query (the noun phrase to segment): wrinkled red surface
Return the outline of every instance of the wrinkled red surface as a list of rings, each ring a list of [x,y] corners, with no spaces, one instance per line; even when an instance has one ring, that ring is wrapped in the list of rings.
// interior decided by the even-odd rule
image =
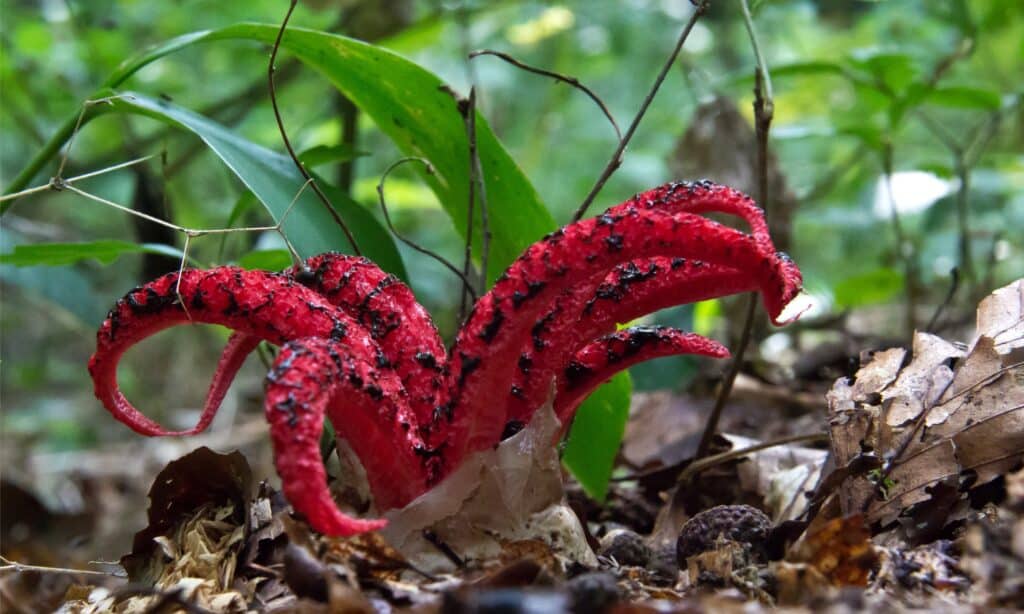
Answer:
[[[617,267],[592,291],[568,290],[559,297],[553,309],[536,323],[531,331],[531,339],[521,347],[520,362],[529,365],[529,373],[519,369],[514,375],[507,412],[508,420],[522,422],[546,399],[551,381],[581,347],[592,340],[615,330],[616,326],[668,307],[702,301],[720,296],[756,290],[756,281],[753,276],[725,266],[678,258],[657,257],[645,260],[636,260]]]
[[[89,364],[97,396],[115,417],[145,435],[192,434],[207,427],[245,356],[262,340],[283,346],[267,379],[265,404],[278,468],[288,500],[316,529],[328,534],[349,535],[381,527],[383,521],[354,519],[339,512],[330,496],[318,447],[326,415],[363,462],[378,509],[402,507],[453,471],[468,454],[497,445],[509,425],[526,424],[544,399],[553,379],[556,383],[555,411],[566,424],[584,398],[611,375],[639,361],[672,354],[729,355],[723,346],[705,338],[670,328],[636,327],[614,333],[615,325],[665,307],[757,289],[773,322],[801,288],[800,270],[772,246],[761,211],[749,198],[729,188],[703,182],[670,184],[641,194],[599,216],[564,227],[531,246],[477,303],[448,353],[426,312],[416,301],[409,288],[365,259],[330,253],[312,258],[302,267],[278,274],[227,267],[167,275],[130,292],[116,304],[98,332],[97,350]],[[199,424],[191,430],[172,434],[136,410],[117,389],[116,371],[121,355],[131,345],[164,328],[189,321],[222,324],[235,331],[218,365]],[[699,216],[707,211],[741,216],[752,230],[750,235]]]

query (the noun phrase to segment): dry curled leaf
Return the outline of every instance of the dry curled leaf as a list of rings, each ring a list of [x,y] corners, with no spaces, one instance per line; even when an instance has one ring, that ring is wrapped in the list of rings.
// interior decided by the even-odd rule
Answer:
[[[941,528],[966,490],[986,483],[1018,466],[1024,456],[1024,363],[1020,352],[1024,344],[1024,280],[1019,280],[990,294],[978,308],[977,335],[967,347],[921,332],[915,334],[911,359],[899,348],[878,353],[862,366],[853,381],[839,379],[828,394],[832,453],[835,467],[843,467],[868,455],[879,460],[874,470],[846,477],[839,490],[843,514],[863,513],[868,524],[888,525],[915,505],[932,504],[928,522]],[[949,496],[951,486],[962,496]]]
[[[499,557],[510,542],[540,539],[564,560],[596,566],[596,558],[588,545],[578,518],[564,502],[560,464],[557,451],[551,444],[561,426],[548,402],[525,429],[505,440],[495,449],[476,454],[440,485],[403,508],[386,514],[390,524],[381,532],[385,538],[417,568],[427,571],[447,571],[453,569],[453,560],[436,545],[441,542],[464,562],[485,561]],[[436,537],[431,542],[424,538],[425,529]]]

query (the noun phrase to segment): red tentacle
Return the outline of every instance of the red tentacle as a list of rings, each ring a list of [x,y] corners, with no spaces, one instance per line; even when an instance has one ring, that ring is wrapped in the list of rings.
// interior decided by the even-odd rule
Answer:
[[[670,214],[661,209],[642,207],[634,202],[619,206],[614,214],[609,213],[565,227],[530,247],[507,271],[491,291],[479,300],[471,317],[457,339],[451,358],[454,398],[449,463],[458,463],[467,452],[488,448],[499,440],[505,423],[505,403],[494,403],[494,390],[509,390],[513,373],[507,368],[519,360],[519,342],[528,336],[534,322],[549,310],[554,300],[570,286],[600,282],[613,267],[625,261],[658,256],[694,258],[751,272],[757,279],[769,315],[776,320],[784,305],[800,290],[800,273],[787,259],[753,237],[694,214],[684,213]],[[673,199],[721,199],[723,190],[696,189],[677,191]]]
[[[609,214],[620,214],[623,208],[635,204],[644,208],[662,210],[669,213],[682,212],[699,214],[713,212],[724,213],[743,219],[749,227],[749,232],[757,242],[775,251],[763,210],[752,198],[734,189],[705,180],[697,182],[680,181],[670,183],[637,195],[629,201],[608,210]],[[692,195],[698,191],[717,196],[713,198],[688,198],[680,197],[682,191]]]
[[[389,275],[368,259],[336,253],[326,253],[308,259],[302,269],[294,268],[284,273],[317,292],[364,326],[379,345],[378,366],[390,365],[397,373],[411,395],[410,404],[421,425],[428,425],[436,404],[446,362],[444,346],[428,313],[416,300],[411,290],[393,276]],[[161,429],[153,435],[190,435],[202,432],[212,421],[235,376],[247,357],[259,343],[258,338],[236,332],[229,341],[222,354],[210,385],[199,423],[189,431],[171,432]]]
[[[180,279],[177,273],[168,274],[130,292],[116,303],[97,333],[97,349],[89,363],[89,369],[94,381],[96,395],[111,414],[137,432],[146,435],[188,434],[200,428],[173,434],[142,414],[128,402],[117,387],[117,365],[124,352],[137,342],[165,328],[187,322],[220,324],[254,337],[279,344],[291,339],[315,336],[343,340],[353,353],[369,360],[376,355],[378,348],[369,335],[352,319],[314,292],[281,275],[262,271],[247,271],[234,267],[220,267],[209,271],[187,270],[182,272]],[[187,313],[179,302],[178,291],[188,307]],[[212,418],[212,412],[205,412],[207,420]]]
[[[719,343],[696,334],[661,326],[637,326],[618,331],[588,344],[578,351],[559,376],[556,388],[555,411],[563,425],[567,426],[576,410],[589,394],[615,374],[637,363],[661,357],[685,354],[693,354],[717,358],[729,357],[729,351]]]
[[[175,433],[163,432],[158,435],[194,435],[205,431],[217,413],[230,386],[249,354],[254,351],[261,341],[259,337],[238,332],[234,332],[229,338],[215,369],[200,418],[195,427],[182,433]]]
[[[524,423],[546,398],[552,379],[585,343],[616,330],[614,326],[665,308],[758,289],[754,276],[729,267],[679,258],[658,257],[645,260],[636,260],[616,267],[593,292],[587,293],[585,288],[573,289],[562,294],[554,308],[534,324],[531,341],[522,347],[523,362],[528,365],[529,377],[520,369],[516,369],[509,397],[508,420]]]
[[[332,500],[326,481],[326,472],[321,461],[319,446],[324,414],[328,414],[339,435],[348,440],[366,468],[377,505],[382,509],[401,506],[427,489],[427,459],[416,454],[423,446],[411,424],[402,422],[401,416],[408,413],[404,392],[396,376],[388,370],[382,370],[349,352],[344,344],[321,338],[310,338],[285,343],[267,378],[265,408],[275,452],[275,464],[286,496],[296,511],[302,513],[316,530],[329,535],[346,536],[382,528],[385,520],[358,520],[343,514]]]
[[[304,272],[294,271],[297,279],[320,293],[363,325],[380,346],[382,352],[376,363],[379,368],[390,366],[399,377],[409,395],[409,402],[421,425],[429,424],[438,402],[438,392],[442,386],[447,365],[447,351],[429,314],[418,302],[410,288],[366,258],[330,253],[309,258]]]

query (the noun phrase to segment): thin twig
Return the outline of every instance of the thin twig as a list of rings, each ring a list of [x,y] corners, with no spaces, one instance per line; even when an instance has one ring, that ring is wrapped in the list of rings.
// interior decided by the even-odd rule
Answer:
[[[0,202],[11,200],[37,193],[50,190],[54,190],[58,191],[77,182],[142,163],[152,159],[155,155],[148,155],[100,169],[65,179],[59,179],[55,177],[49,182],[45,184],[13,193],[0,196]]]
[[[847,156],[837,163],[831,163],[829,168],[822,177],[815,182],[806,192],[798,195],[798,199],[803,202],[813,202],[828,194],[840,185],[840,181],[863,160],[868,148],[863,142],[858,142],[857,146],[853,148]]]
[[[447,268],[460,279],[464,287],[468,289],[475,301],[477,296],[468,277],[449,261],[439,254],[414,242],[401,234],[395,227],[391,219],[384,194],[384,185],[389,174],[400,165],[410,162],[418,162],[424,164],[427,174],[434,174],[434,168],[427,159],[419,157],[404,157],[391,164],[383,173],[377,187],[379,203],[387,225],[391,233],[400,241],[415,250],[436,260]]]
[[[950,272],[951,280],[950,286],[944,299],[940,305],[936,309],[932,317],[924,329],[927,332],[934,332],[941,316],[944,310],[950,305],[959,285],[959,271],[957,267],[953,267]]]
[[[191,239],[195,236],[194,233],[186,232],[182,252],[182,257],[179,264],[175,286],[175,293],[178,304],[180,305],[190,323],[194,323],[187,305],[187,302],[182,295],[180,291],[180,287],[191,243]]]
[[[288,23],[297,4],[298,0],[291,0],[289,8],[278,32],[271,54],[268,66],[269,97],[279,132],[286,149],[294,164],[302,175],[310,184],[320,201],[337,224],[344,232],[356,255],[363,255],[356,240],[348,226],[306,169],[293,148],[284,125],[277,100],[274,77],[276,58]]]
[[[686,483],[696,474],[710,468],[735,459],[741,458],[755,452],[779,446],[797,443],[808,443],[829,442],[829,435],[826,431],[818,433],[788,436],[769,441],[758,443],[745,448],[730,450],[725,452],[695,460],[680,473],[677,480],[678,483]]]
[[[708,4],[706,0],[700,0],[695,6],[694,11],[682,31],[671,54],[657,76],[625,134],[620,140],[611,158],[599,176],[595,184],[573,216],[572,221],[578,221],[585,215],[587,210],[612,174],[621,166],[623,154],[636,131],[640,123],[672,66],[675,62],[684,44],[699,18],[705,11]]]
[[[904,283],[906,295],[906,327],[908,335],[912,335],[916,327],[917,289],[917,270],[914,251],[903,228],[892,186],[893,160],[892,143],[887,141],[882,153],[883,179],[890,208],[890,219],[895,237],[896,256],[904,266]]]
[[[168,221],[146,214],[91,193],[87,192],[65,182],[58,182],[49,187],[57,191],[66,190],[126,213],[169,228],[178,232],[192,235],[196,237],[208,235],[247,232],[253,232],[274,231],[278,232],[289,246],[290,250],[294,252],[287,237],[283,235],[282,227],[284,222],[294,206],[305,187],[311,183],[306,181],[280,219],[275,225],[238,228],[198,229],[183,227]]]
[[[466,232],[462,273],[464,282],[460,300],[459,321],[463,321],[469,309],[467,299],[471,290],[467,281],[470,277],[472,264],[472,249],[474,230],[476,193],[476,183],[470,176],[468,184],[468,196],[467,209]],[[475,88],[470,88],[469,99],[460,98],[452,89],[451,93],[455,99],[456,105],[464,120],[464,124],[468,125],[468,114],[467,109],[469,105],[475,102]],[[471,156],[468,163],[471,176],[474,168]]]
[[[463,119],[469,145],[469,173],[467,218],[463,265],[463,287],[460,295],[458,320],[463,322],[471,305],[470,297],[474,290],[467,281],[472,273],[472,249],[476,196],[478,187],[482,190],[482,184],[475,180],[477,167],[475,163],[476,149],[475,117],[476,101],[476,87],[478,83],[478,76],[473,64],[471,51],[472,45],[468,4],[468,0],[462,0],[455,10],[455,17],[466,76],[470,89],[469,99],[463,98],[449,88],[448,93],[452,96]],[[489,240],[489,230],[486,224],[486,214],[482,209],[482,230],[485,236],[481,238],[485,241],[480,276],[476,293],[481,295],[486,288],[487,271],[486,266],[486,256]]]
[[[66,190],[126,213],[172,229],[181,232],[186,232],[187,229],[172,223],[128,207],[82,190],[74,186],[57,183],[52,188],[58,191]]]
[[[743,15],[743,21],[749,36],[752,49],[754,53],[758,73],[763,80],[760,88],[763,92],[765,115],[769,123],[772,119],[774,110],[774,103],[773,90],[770,76],[757,34],[753,24],[753,18],[747,0],[740,0],[740,5]]]
[[[4,572],[11,571],[16,573],[21,572],[31,572],[57,574],[85,575],[96,576],[124,578],[125,576],[112,572],[41,566],[23,564],[0,556],[0,572]]]
[[[465,119],[468,146],[469,150],[470,176],[470,186],[476,185],[477,198],[479,202],[481,222],[481,232],[480,281],[477,290],[478,294],[483,294],[487,287],[487,274],[492,235],[489,220],[489,211],[487,202],[485,181],[479,154],[476,125],[476,114],[477,102],[476,91],[475,87],[471,89]]]
[[[747,301],[742,332],[731,361],[729,370],[723,380],[711,412],[708,417],[695,457],[699,459],[706,455],[709,450],[724,408],[729,398],[736,379],[742,367],[744,355],[753,333],[753,324],[756,314],[758,297],[756,293],[750,293],[747,297]]]
[[[465,561],[456,553],[452,547],[433,531],[429,529],[424,529],[421,534],[425,540],[433,546],[459,569],[464,569],[466,565]]]
[[[574,77],[526,64],[506,53],[489,49],[484,49],[471,52],[468,57],[471,59],[485,55],[497,57],[525,71],[536,74],[553,78],[581,91],[589,97],[599,108],[611,125],[616,135],[617,140],[622,141],[622,133],[616,121],[607,106],[597,94]]]
[[[770,76],[756,35],[748,5],[746,0],[740,0],[744,19],[756,60],[754,99],[755,128],[757,143],[756,169],[758,181],[758,199],[766,215],[769,208],[768,167],[768,138],[774,111]],[[720,419],[742,365],[744,356],[753,334],[754,323],[757,312],[757,292],[748,295],[743,328],[739,342],[736,346],[729,370],[724,378],[713,408],[707,420],[695,457],[699,459],[707,454]]]
[[[471,88],[476,87],[479,82],[475,68],[471,60],[473,56],[471,50],[473,45],[470,34],[470,21],[469,0],[462,0],[454,11],[456,24],[458,29],[460,46],[462,55],[465,59],[464,66],[468,83]]]
[[[72,148],[75,139],[80,131],[85,115],[89,109],[100,104],[112,104],[113,100],[124,96],[121,95],[92,100],[88,100],[84,102],[73,129],[65,147],[65,152],[60,161],[54,177],[58,179],[61,178]]]

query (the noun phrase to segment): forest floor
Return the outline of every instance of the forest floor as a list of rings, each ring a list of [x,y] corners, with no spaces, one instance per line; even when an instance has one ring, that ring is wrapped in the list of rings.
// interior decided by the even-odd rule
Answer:
[[[229,432],[182,440],[139,440],[65,459],[74,514],[49,510],[30,485],[3,481],[0,604],[4,612],[193,612],[290,611],[313,612],[752,612],[780,608],[792,611],[975,611],[978,607],[1024,609],[1024,280],[996,292],[979,305],[976,327],[944,336],[917,333],[909,346],[804,348],[786,383],[775,382],[772,366],[755,368],[738,380],[708,459],[692,461],[712,398],[697,387],[690,397],[657,392],[636,395],[619,462],[605,502],[596,503],[549,458],[502,469],[510,484],[520,477],[560,485],[555,493],[518,500],[512,513],[491,501],[464,501],[448,520],[414,531],[418,547],[394,549],[395,533],[332,540],[313,533],[290,509],[275,485],[262,418],[239,418]],[[528,529],[486,530],[476,521],[482,504],[527,518]],[[544,424],[529,427],[515,438],[545,437]],[[353,498],[340,481],[334,489],[343,502]],[[848,370],[848,357],[864,349],[857,365]],[[777,445],[743,452],[766,441]],[[119,562],[100,559],[123,553]]]

